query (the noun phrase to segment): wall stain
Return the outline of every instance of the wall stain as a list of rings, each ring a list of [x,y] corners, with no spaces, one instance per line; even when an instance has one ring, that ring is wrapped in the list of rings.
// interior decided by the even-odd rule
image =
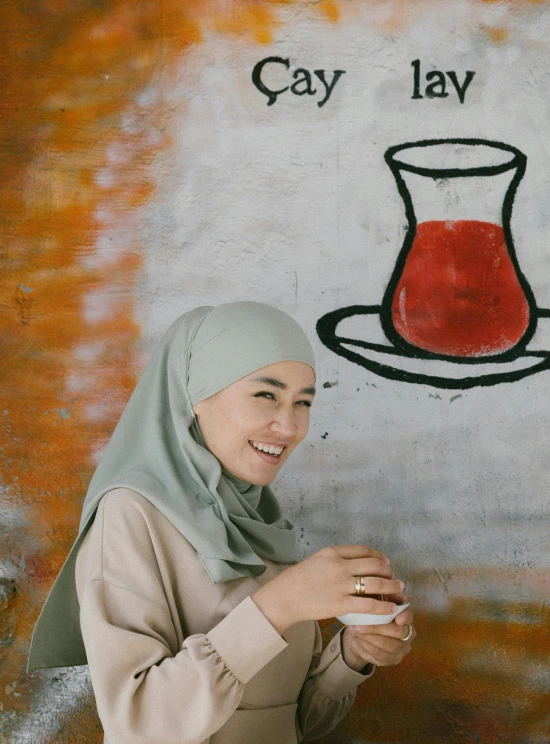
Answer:
[[[168,143],[162,134],[162,107],[156,115],[148,111],[149,128],[142,126],[134,96],[186,47],[201,40],[199,23],[176,2],[139,6],[118,0],[104,3],[56,1],[21,4],[9,0],[0,7],[0,24],[3,30],[0,58],[4,75],[0,135],[6,153],[0,160],[0,191],[3,215],[0,297],[0,392],[3,412],[0,433],[0,475],[3,509],[8,521],[1,526],[3,569],[12,566],[15,577],[0,577],[2,678],[0,697],[3,735],[22,740],[27,715],[38,706],[49,679],[39,671],[26,675],[26,660],[31,634],[40,609],[76,535],[83,496],[93,468],[96,444],[106,441],[136,381],[135,345],[140,333],[134,318],[133,293],[143,250],[136,231],[105,261],[98,257],[97,243],[105,232],[115,231],[153,192],[147,169],[153,156]],[[68,692],[67,710],[52,711],[42,720],[41,741],[101,741],[101,732],[93,705],[72,710]],[[95,292],[109,300],[107,311],[86,316],[88,297]],[[80,361],[77,351],[86,344],[98,344],[99,351],[92,360]],[[98,420],[89,420],[87,405],[101,400],[107,413]]]
[[[154,193],[149,167],[157,152],[171,144],[165,127],[172,113],[162,97],[172,82],[183,52],[202,42],[203,32],[217,18],[220,32],[250,35],[255,43],[267,43],[276,24],[271,2],[247,2],[229,8],[230,23],[205,0],[175,1],[137,5],[127,0],[90,1],[44,0],[26,4],[8,0],[0,6],[0,24],[3,30],[0,58],[3,74],[0,126],[0,140],[5,147],[0,163],[0,202],[3,214],[0,297],[0,389],[3,425],[0,430],[0,481],[2,501],[13,524],[0,524],[4,565],[14,567],[15,578],[2,578],[0,638],[3,683],[0,687],[1,736],[27,737],[25,722],[51,685],[47,672],[25,673],[29,642],[39,611],[76,535],[83,497],[101,447],[106,443],[140,372],[136,347],[140,333],[134,314],[134,291],[144,252],[134,214]],[[40,720],[41,742],[99,742],[103,739],[95,708],[88,699],[74,705],[69,689],[64,707],[44,711]],[[98,247],[106,235],[116,247],[107,253]],[[126,228],[126,240],[112,241],[121,225]]]
[[[471,573],[459,568],[446,572],[445,591],[447,602],[438,609],[429,610],[413,604],[418,635],[411,652],[399,666],[380,668],[370,681],[359,686],[355,703],[347,717],[331,734],[319,740],[321,744],[343,744],[359,736],[366,741],[415,744],[464,744],[471,741],[486,744],[514,744],[518,742],[543,742],[548,733],[550,695],[547,670],[550,659],[550,637],[543,631],[550,619],[550,608],[547,599],[535,600],[546,592],[550,581],[550,572],[475,568]],[[533,589],[533,601],[509,602],[497,598],[498,588],[519,580]],[[467,590],[478,581],[495,585],[495,599],[482,599],[457,593],[457,586],[450,588],[454,580]],[[431,590],[440,579],[422,572],[407,577],[418,594]],[[328,643],[333,625],[327,621],[324,625],[323,639]]]

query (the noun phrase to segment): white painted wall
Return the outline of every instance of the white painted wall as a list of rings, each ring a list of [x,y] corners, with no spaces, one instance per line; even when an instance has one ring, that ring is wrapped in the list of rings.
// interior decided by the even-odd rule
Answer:
[[[390,34],[383,26],[389,3],[342,2],[343,17],[338,24],[328,23],[308,3],[281,7],[274,42],[266,47],[212,34],[182,61],[178,82],[166,93],[174,112],[170,124],[174,147],[155,163],[157,195],[142,220],[148,250],[137,305],[144,334],[144,353],[177,315],[197,305],[244,299],[267,301],[293,314],[312,338],[318,361],[319,396],[313,409],[310,435],[277,481],[279,495],[298,528],[303,555],[330,543],[368,542],[387,552],[404,578],[414,569],[439,571],[441,590],[426,590],[417,600],[443,609],[448,592],[529,601],[545,597],[547,586],[486,584],[476,575],[476,567],[523,568],[549,566],[549,511],[550,371],[514,383],[462,391],[449,391],[383,379],[331,353],[314,334],[318,317],[340,306],[379,303],[403,240],[405,225],[403,205],[382,154],[390,144],[431,137],[479,137],[501,140],[520,148],[528,157],[527,171],[516,198],[512,222],[518,259],[541,307],[550,307],[550,150],[547,137],[550,121],[550,10],[542,4],[512,18],[510,5],[455,1],[415,2],[398,30]],[[291,68],[345,70],[329,101],[319,109],[316,96],[297,97],[286,92],[271,107],[251,82],[252,67],[271,54],[290,58]],[[444,100],[412,100],[413,59],[421,59],[423,74],[431,69],[477,72],[461,105],[453,92]],[[491,43],[483,26],[509,27],[508,41]],[[467,586],[451,579],[453,566],[469,572]],[[281,67],[276,79],[282,86],[289,77]],[[324,390],[326,380],[338,385]],[[450,570],[447,587],[442,577]]]

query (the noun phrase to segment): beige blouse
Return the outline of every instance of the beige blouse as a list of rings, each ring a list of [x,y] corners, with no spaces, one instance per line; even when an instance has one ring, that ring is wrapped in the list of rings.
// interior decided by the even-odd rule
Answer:
[[[342,658],[339,633],[323,652],[319,625],[312,621],[296,623],[280,636],[249,596],[287,566],[266,561],[267,569],[261,577],[213,584],[192,546],[156,507],[132,490],[121,488],[110,491],[101,501],[93,524],[79,549],[76,565],[76,582],[82,631],[97,707],[104,730],[104,744],[293,744],[322,737],[341,721],[354,702],[356,687],[368,677],[349,668]]]

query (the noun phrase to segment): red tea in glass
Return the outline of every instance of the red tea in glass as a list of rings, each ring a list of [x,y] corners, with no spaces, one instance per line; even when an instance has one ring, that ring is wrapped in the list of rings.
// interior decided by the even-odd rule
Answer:
[[[535,304],[531,290],[517,263],[509,225],[515,190],[525,171],[526,157],[510,145],[483,140],[432,140],[392,147],[386,152],[386,159],[397,181],[409,222],[409,229],[382,304],[381,320],[386,334],[396,345],[413,352],[419,351],[465,361],[507,354],[525,344],[535,329]]]
[[[433,353],[462,357],[489,356],[505,352],[517,345],[527,331],[530,315],[529,305],[507,249],[503,228],[495,224],[473,220],[441,221],[433,220],[416,225],[416,233],[394,295],[391,309],[393,325],[398,334],[410,344]]]

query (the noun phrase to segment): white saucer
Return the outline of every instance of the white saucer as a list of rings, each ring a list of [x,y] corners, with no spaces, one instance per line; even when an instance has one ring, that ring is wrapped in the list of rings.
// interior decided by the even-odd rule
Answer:
[[[395,613],[387,615],[362,613],[349,613],[336,617],[340,622],[346,625],[374,625],[389,624],[402,612],[408,607],[410,603],[406,603],[399,606],[398,610]]]

